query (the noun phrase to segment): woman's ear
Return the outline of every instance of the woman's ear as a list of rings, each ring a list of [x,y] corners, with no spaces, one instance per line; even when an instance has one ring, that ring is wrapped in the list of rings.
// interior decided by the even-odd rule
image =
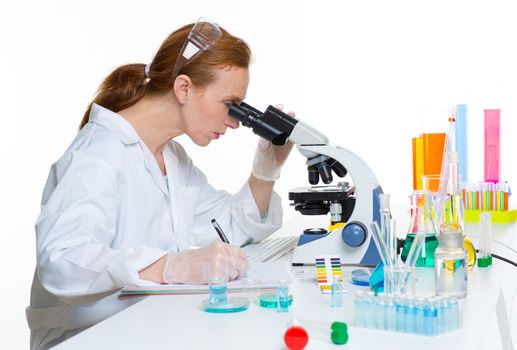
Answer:
[[[186,75],[182,74],[177,77],[176,78],[173,86],[173,90],[176,97],[179,103],[182,104],[186,103],[190,94],[192,93],[192,87],[193,85],[191,79]]]

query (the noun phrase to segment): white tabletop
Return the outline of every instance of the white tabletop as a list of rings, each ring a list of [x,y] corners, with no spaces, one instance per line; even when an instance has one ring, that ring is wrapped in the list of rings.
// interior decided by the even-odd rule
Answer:
[[[371,349],[375,348],[392,349],[492,349],[500,347],[500,339],[493,339],[495,333],[488,330],[496,323],[496,305],[504,280],[517,277],[517,268],[494,258],[493,266],[485,269],[476,268],[469,273],[468,297],[462,301],[464,323],[461,329],[447,334],[431,337],[353,327],[353,296],[355,291],[368,289],[347,283],[344,308],[331,308],[331,295],[323,295],[317,287],[313,267],[292,267],[293,282],[290,288],[294,301],[289,313],[284,314],[252,304],[249,309],[243,312],[230,314],[213,314],[202,311],[199,304],[207,295],[173,295],[148,297],[125,310],[92,327],[59,345],[56,349],[88,349],[99,348],[146,349],[150,348],[185,349],[285,349],[283,337],[288,321],[294,317],[309,333],[308,349],[328,349],[341,348],[330,341],[330,324],[334,321],[346,321],[349,326],[349,340],[345,349]],[[433,291],[433,269],[417,268],[417,292],[429,293]],[[514,225],[495,227],[494,239],[511,243],[514,248],[517,233]],[[352,267],[345,267],[344,271],[345,277],[351,273]],[[308,271],[301,275],[294,273],[300,270]],[[493,248],[504,255],[503,249]],[[517,256],[507,254],[513,261]],[[500,336],[496,330],[495,336]]]

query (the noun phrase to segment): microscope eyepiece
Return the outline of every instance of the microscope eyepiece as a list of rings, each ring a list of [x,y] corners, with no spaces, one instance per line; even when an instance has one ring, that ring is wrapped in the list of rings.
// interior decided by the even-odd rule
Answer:
[[[275,145],[282,145],[286,144],[291,133],[298,121],[280,110],[272,106],[269,106],[264,113],[243,102],[239,105],[234,103],[230,106],[228,113],[230,116],[239,120],[243,126],[251,128],[254,133],[273,143]]]
[[[262,112],[247,104],[243,102],[239,104],[232,103],[229,109],[228,114],[232,117],[236,118],[241,122],[243,126],[250,127],[255,123],[254,120],[262,117]]]

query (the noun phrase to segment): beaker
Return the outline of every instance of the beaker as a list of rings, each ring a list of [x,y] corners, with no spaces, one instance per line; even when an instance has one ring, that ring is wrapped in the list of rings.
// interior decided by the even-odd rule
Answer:
[[[410,213],[411,213],[410,225],[404,242],[404,246],[401,255],[401,260],[405,262],[417,232],[424,232],[426,233],[424,245],[416,262],[415,267],[434,267],[434,251],[438,245],[438,241],[436,235],[436,231],[433,219],[430,213],[429,196],[430,192],[417,190],[418,191],[413,191],[413,194],[409,196],[411,205]]]
[[[228,275],[228,271],[227,264],[220,264],[216,265],[206,264],[204,268],[208,275],[209,303],[213,305],[225,305],[228,301],[227,291]]]
[[[452,296],[461,298],[467,296],[468,279],[468,253],[464,246],[464,239],[461,227],[456,223],[447,223],[440,226],[439,245],[435,252],[435,291],[437,295],[446,296]]]
[[[438,174],[434,174],[430,175],[422,175],[422,179],[423,189],[425,191],[434,192],[434,193],[438,192],[439,188],[440,180],[440,175]]]
[[[414,294],[415,292],[414,273],[413,268],[402,265],[397,265],[393,266],[384,266],[384,293],[393,295],[406,294]]]

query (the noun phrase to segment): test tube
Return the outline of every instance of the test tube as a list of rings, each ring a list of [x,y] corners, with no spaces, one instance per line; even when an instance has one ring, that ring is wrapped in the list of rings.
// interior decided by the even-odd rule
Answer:
[[[505,183],[504,198],[504,211],[508,211],[509,210],[509,206],[508,202],[509,198],[509,194],[510,192],[508,183]]]
[[[456,150],[459,155],[459,171],[460,181],[464,182],[468,181],[468,106],[465,104],[460,104],[456,106]]]
[[[288,312],[289,306],[289,292],[287,282],[286,280],[280,280],[277,289],[277,312],[285,313]]]
[[[375,324],[374,312],[375,308],[375,299],[374,293],[370,291],[366,293],[365,297],[364,312],[364,317],[365,327],[368,328],[374,328]]]
[[[417,297],[416,302],[416,315],[415,328],[415,332],[418,334],[424,334],[424,317],[425,301],[424,297]]]
[[[407,306],[406,307],[406,325],[405,332],[410,333],[416,333],[416,323],[417,317],[416,300],[414,296],[407,296],[406,299]]]
[[[490,247],[491,239],[491,212],[485,212],[480,214],[479,229],[480,235],[479,252],[478,267],[487,267],[491,265],[491,245]]]
[[[371,223],[372,233],[372,237],[376,246],[384,266],[388,266],[390,263],[388,249],[382,236],[382,232],[377,222],[375,221]]]
[[[386,244],[387,252],[387,259],[391,261],[390,265],[394,265],[397,261],[395,232],[392,229],[392,216],[390,208],[390,194],[379,194],[380,206],[381,226],[381,230],[382,236]]]
[[[407,257],[404,267],[405,269],[403,277],[402,276],[400,291],[403,292],[405,291],[409,281],[419,255],[423,245],[425,241],[426,233],[425,231],[420,231],[416,233],[416,234]]]
[[[450,325],[451,315],[451,305],[449,301],[449,298],[444,297],[443,300],[443,312],[442,327],[442,331],[444,332],[448,332],[453,330]]]
[[[344,293],[343,283],[340,275],[335,275],[334,274],[333,279],[331,286],[331,293],[332,307],[334,308],[338,308],[343,307],[343,291]]]
[[[426,303],[424,311],[424,334],[427,335],[434,335],[437,333],[435,332],[436,326],[436,312],[435,299],[432,297],[426,299]]]
[[[500,172],[501,168],[500,161],[500,109],[485,109],[484,112],[484,166],[484,178],[485,182],[490,182],[497,183],[500,179]]]
[[[404,332],[406,328],[406,316],[405,318],[406,310],[406,306],[404,298],[402,295],[397,295],[395,298],[396,321],[396,330],[400,332]]]
[[[394,295],[386,295],[386,329],[389,331],[395,331],[396,329],[396,314],[395,299]]]
[[[503,211],[504,205],[504,184],[501,183],[497,183],[496,186],[496,203],[495,210],[498,211]]]
[[[440,296],[436,296],[435,298],[436,302],[436,326],[435,330],[437,335],[441,334],[445,332],[444,315],[445,310],[444,307],[444,297]]]
[[[357,291],[355,295],[354,306],[354,322],[357,327],[366,327],[366,325],[364,321],[364,316],[365,296],[365,292],[363,291]]]
[[[452,331],[457,329],[460,328],[462,320],[461,321],[461,316],[459,303],[458,299],[454,297],[449,297],[448,301],[450,305],[450,316],[449,321],[450,321],[449,325],[449,329]]]

